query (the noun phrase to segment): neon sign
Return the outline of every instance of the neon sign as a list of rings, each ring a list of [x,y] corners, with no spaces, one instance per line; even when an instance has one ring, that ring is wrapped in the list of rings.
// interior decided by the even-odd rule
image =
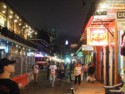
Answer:
[[[92,27],[94,28],[88,28],[87,33],[87,37],[88,35],[87,39],[87,43],[90,45],[98,46],[98,45],[102,46],[100,45],[107,45],[108,44],[107,31],[105,28],[96,28]]]

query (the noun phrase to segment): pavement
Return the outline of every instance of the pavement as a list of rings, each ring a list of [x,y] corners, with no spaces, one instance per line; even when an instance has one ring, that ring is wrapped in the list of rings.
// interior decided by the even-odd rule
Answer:
[[[84,81],[81,81],[83,82],[79,85],[75,85],[74,87],[75,91],[75,94],[105,94],[104,86],[105,85],[101,83],[97,81],[96,81],[93,83],[88,82]]]
[[[46,79],[46,71],[42,71],[44,70],[40,71],[40,73],[39,77],[38,82],[37,84],[33,82],[29,83],[25,88],[21,89],[21,94],[73,94],[71,91],[72,86],[74,89],[74,94],[101,94],[105,94],[104,87],[105,86],[101,83],[97,81],[96,81],[93,83],[88,82],[84,81],[82,81],[80,85],[75,85],[68,80],[70,79],[65,80],[64,78],[64,80],[56,79],[55,85],[54,88],[51,87],[49,83],[49,80]]]

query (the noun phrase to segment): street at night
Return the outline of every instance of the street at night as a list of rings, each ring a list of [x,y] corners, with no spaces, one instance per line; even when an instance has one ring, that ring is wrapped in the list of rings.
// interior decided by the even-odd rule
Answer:
[[[49,82],[49,80],[47,80],[46,74],[46,70],[41,70],[40,72],[39,79],[37,84],[33,82],[32,82],[27,86],[21,90],[21,94],[73,94],[71,88],[74,88],[74,94],[105,94],[104,91],[104,85],[99,82],[98,81],[94,83],[90,83],[86,81],[82,81],[82,84],[80,85],[74,85],[74,84],[72,81],[71,83],[69,79],[65,79],[61,80],[57,78],[55,83],[55,87],[53,89],[51,86]]]
[[[0,0],[0,94],[124,94],[125,92],[125,0]]]

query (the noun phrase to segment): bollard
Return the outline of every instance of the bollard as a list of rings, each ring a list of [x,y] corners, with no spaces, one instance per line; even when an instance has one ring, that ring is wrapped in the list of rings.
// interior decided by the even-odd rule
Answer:
[[[74,92],[74,88],[72,86],[71,90],[71,94],[76,94]]]

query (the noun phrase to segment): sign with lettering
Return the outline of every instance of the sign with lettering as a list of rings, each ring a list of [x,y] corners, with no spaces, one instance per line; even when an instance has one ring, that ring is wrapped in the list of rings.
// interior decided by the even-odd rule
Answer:
[[[87,29],[87,44],[90,45],[98,46],[101,45],[99,46],[103,45],[107,45],[108,43],[107,30],[106,28],[95,27],[91,27]]]
[[[120,11],[118,12],[117,13],[117,27],[118,31],[121,30],[125,30],[125,11]]]
[[[88,45],[82,45],[82,51],[93,51],[94,49],[92,46]]]
[[[114,4],[112,3],[117,4],[125,4],[125,0],[105,0],[105,3],[110,4],[108,3],[112,4],[110,3]]]
[[[117,19],[121,19],[125,18],[125,11],[119,11],[121,12],[117,12]]]

